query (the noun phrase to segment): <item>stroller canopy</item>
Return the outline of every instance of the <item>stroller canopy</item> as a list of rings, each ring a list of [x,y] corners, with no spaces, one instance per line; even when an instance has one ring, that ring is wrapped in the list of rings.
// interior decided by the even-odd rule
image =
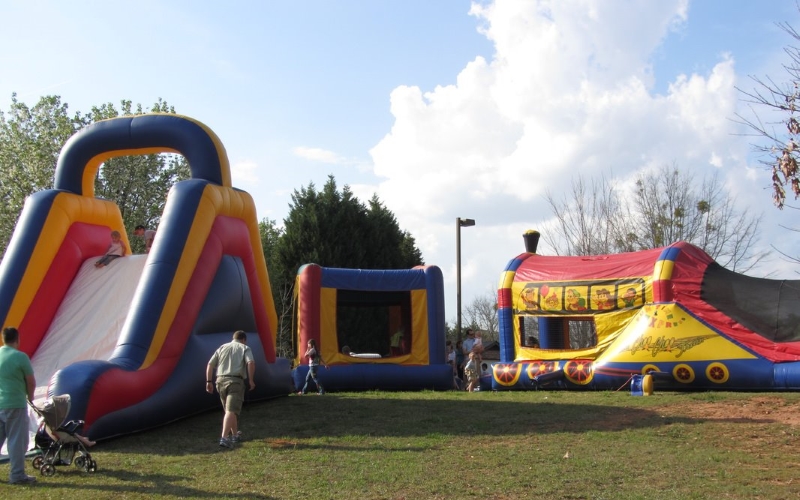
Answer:
[[[64,395],[54,396],[49,398],[39,407],[34,406],[35,410],[44,420],[45,425],[49,428],[53,430],[57,429],[65,420],[69,412],[71,404],[70,395],[66,394]]]

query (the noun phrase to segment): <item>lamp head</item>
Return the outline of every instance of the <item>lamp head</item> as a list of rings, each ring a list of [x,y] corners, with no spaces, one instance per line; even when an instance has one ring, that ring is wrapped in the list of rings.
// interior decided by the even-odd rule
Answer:
[[[467,227],[474,226],[475,224],[475,220],[473,219],[464,219],[458,218],[458,222],[460,227]]]

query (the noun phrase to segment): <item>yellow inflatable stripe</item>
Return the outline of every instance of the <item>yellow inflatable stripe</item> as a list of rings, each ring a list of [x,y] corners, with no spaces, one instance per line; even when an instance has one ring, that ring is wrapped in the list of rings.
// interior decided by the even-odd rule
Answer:
[[[70,193],[58,193],[54,200],[42,230],[39,236],[7,317],[6,324],[19,325],[25,316],[36,294],[39,290],[72,224],[77,222],[104,226],[118,230],[127,246],[130,246],[118,206],[112,202],[93,198],[89,198]]]
[[[90,160],[84,168],[82,179],[82,189],[85,196],[94,197],[94,180],[101,164],[111,158],[123,156],[168,153],[181,153],[176,150],[164,147],[149,147],[151,148],[127,149],[107,152],[96,156]],[[183,115],[167,113],[151,113],[147,115],[161,115],[178,117],[196,124],[208,135],[216,149],[220,168],[223,187],[232,187],[230,166],[228,157],[224,146],[218,136],[205,124],[193,118]],[[111,118],[103,121],[109,121],[117,118]]]
[[[674,268],[674,261],[668,260],[660,260],[656,262],[654,269],[654,276],[656,280],[667,280],[671,279]]]
[[[411,291],[412,322],[412,344],[409,359],[402,364],[413,365],[426,365],[430,363],[429,354],[429,341],[428,322],[427,299],[427,290],[416,289]]]
[[[165,153],[178,153],[178,151],[166,148],[151,147],[151,148],[129,149],[105,152],[96,156],[89,160],[84,168],[82,178],[82,189],[83,195],[90,198],[94,198],[95,194],[94,189],[96,176],[100,166],[106,161],[112,158],[124,156],[130,156],[154,154]]]
[[[322,354],[325,361],[330,362],[338,353],[338,343],[336,327],[337,318],[336,315],[337,289],[326,287],[320,287],[320,303],[319,312],[314,314],[319,314],[320,328],[320,336],[318,348]],[[300,361],[304,358],[303,353],[308,349],[306,345],[298,346],[298,353],[300,353]]]
[[[218,136],[207,126],[203,123],[193,118],[182,115],[177,115],[196,124],[205,131],[212,141],[217,151],[220,165],[222,182],[223,187],[232,187],[231,172],[228,156],[225,148]]]
[[[333,288],[323,287],[320,290],[320,346],[323,359],[328,363],[357,364],[361,363],[370,364],[425,365],[430,364],[429,351],[428,302],[427,291],[422,289],[410,290],[412,315],[412,341],[409,354],[387,358],[364,359],[356,358],[342,354],[338,350],[338,341],[336,327],[336,310],[337,290]],[[299,346],[298,351],[301,353],[305,352],[306,346]],[[303,356],[298,356],[297,361],[301,361]]]
[[[511,288],[513,283],[516,272],[514,271],[505,271],[501,276],[499,284],[499,289]]]
[[[249,194],[226,187],[209,184],[205,187],[182,254],[149,350],[140,369],[146,369],[157,359],[170,328],[173,323],[180,305],[217,216],[227,216],[248,221],[256,221],[255,205]],[[271,297],[271,291],[265,264],[263,269],[259,270],[258,277],[267,309],[267,316],[272,332],[273,349],[276,341],[277,317]],[[258,266],[259,255],[263,256],[258,229],[248,222],[250,229],[250,244]]]

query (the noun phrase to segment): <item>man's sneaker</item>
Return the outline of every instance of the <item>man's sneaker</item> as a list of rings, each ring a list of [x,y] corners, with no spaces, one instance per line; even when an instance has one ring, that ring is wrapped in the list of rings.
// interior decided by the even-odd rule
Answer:
[[[219,444],[220,447],[230,448],[230,449],[234,448],[234,445],[231,439],[231,438],[226,437],[220,439]]]
[[[237,431],[237,433],[229,438],[234,443],[238,443],[242,441],[242,433],[241,431]]]
[[[35,477],[26,475],[21,479],[15,481],[9,484],[18,485],[22,485],[35,483],[37,480]]]

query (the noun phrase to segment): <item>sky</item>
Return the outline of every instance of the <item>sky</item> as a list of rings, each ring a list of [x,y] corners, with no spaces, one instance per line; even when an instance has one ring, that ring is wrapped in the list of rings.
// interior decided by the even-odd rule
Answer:
[[[445,279],[446,318],[452,326],[456,317],[456,218],[474,218],[476,226],[461,228],[462,308],[476,297],[494,293],[505,265],[524,250],[522,235],[526,230],[550,228],[553,216],[545,195],[565,196],[575,175],[626,182],[645,170],[673,164],[699,178],[717,172],[740,209],[761,217],[760,248],[778,247],[792,254],[800,236],[782,228],[797,227],[792,209],[778,210],[771,204],[770,177],[734,117],[748,110],[737,88],[753,89],[753,76],[783,79],[790,37],[775,24],[784,21],[800,28],[798,6],[786,0],[492,0],[313,0],[286,2],[250,0],[215,2],[175,0],[0,1],[0,111],[9,111],[12,93],[31,107],[44,95],[59,95],[71,112],[87,113],[93,106],[129,100],[148,109],[161,97],[182,114],[203,122],[219,136],[229,155],[234,186],[248,191],[255,200],[259,217],[281,222],[288,215],[292,192],[313,183],[319,190],[332,174],[340,188],[347,184],[365,204],[375,193],[416,240],[426,264],[440,266]],[[796,279],[797,266],[773,254],[749,275]],[[539,253],[553,252],[541,244]]]

